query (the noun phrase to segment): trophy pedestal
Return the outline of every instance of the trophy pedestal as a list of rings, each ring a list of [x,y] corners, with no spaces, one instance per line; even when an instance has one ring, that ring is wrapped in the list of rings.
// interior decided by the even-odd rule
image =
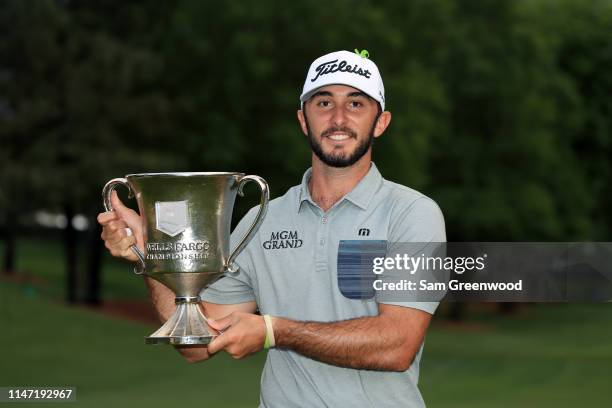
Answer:
[[[148,337],[145,338],[145,344],[198,345],[205,345],[210,343],[220,333],[207,325],[207,319],[201,309],[199,297],[177,297],[175,301],[177,307],[175,312],[164,325]]]

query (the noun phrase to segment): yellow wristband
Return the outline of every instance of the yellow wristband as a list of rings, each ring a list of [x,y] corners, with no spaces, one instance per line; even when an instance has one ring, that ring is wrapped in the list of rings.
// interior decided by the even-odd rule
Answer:
[[[266,328],[266,335],[264,343],[264,348],[267,349],[275,347],[275,341],[273,328],[271,316],[267,314],[263,316]]]

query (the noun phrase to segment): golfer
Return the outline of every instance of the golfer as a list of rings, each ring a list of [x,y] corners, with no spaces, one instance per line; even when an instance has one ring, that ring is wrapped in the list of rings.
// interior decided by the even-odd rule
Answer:
[[[237,258],[238,273],[224,276],[201,293],[203,307],[212,327],[224,332],[207,346],[176,347],[188,362],[204,361],[223,350],[238,360],[269,347],[261,382],[260,407],[422,407],[424,403],[417,386],[424,336],[437,305],[433,302],[389,302],[376,296],[370,299],[349,299],[341,293],[338,272],[339,257],[344,241],[384,240],[390,242],[445,242],[444,217],[435,202],[417,191],[384,179],[372,160],[372,142],[384,133],[391,121],[391,113],[385,110],[385,91],[377,65],[363,53],[339,51],[322,56],[313,62],[306,77],[296,118],[312,150],[312,166],[304,173],[301,183],[270,202],[267,215],[256,235]],[[137,261],[129,247],[134,244],[144,249],[140,216],[123,205],[113,192],[114,212],[101,213],[98,218],[103,227],[102,238],[113,255]],[[153,304],[164,322],[174,313],[174,293],[158,282],[147,278]],[[232,247],[243,236],[258,211],[255,207],[239,222],[232,235]]]

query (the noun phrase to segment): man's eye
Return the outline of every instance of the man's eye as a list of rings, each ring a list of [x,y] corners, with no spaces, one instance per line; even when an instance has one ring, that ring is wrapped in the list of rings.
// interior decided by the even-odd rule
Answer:
[[[364,105],[359,101],[352,101],[349,103],[351,108],[358,108]]]
[[[323,101],[319,101],[318,104],[321,107],[328,107],[332,104],[328,101],[324,100]]]

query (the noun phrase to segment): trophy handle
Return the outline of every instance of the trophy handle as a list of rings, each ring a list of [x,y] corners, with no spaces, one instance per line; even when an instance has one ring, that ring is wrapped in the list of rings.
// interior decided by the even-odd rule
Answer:
[[[106,183],[102,191],[103,201],[104,207],[106,211],[114,211],[111,201],[111,195],[112,193],[118,185],[123,185],[128,189],[130,198],[133,197],[133,192],[129,184],[125,178],[115,178]],[[139,263],[134,268],[134,273],[141,276],[145,271],[145,257],[143,253],[135,244],[130,247],[133,252],[139,259]]]
[[[261,191],[260,207],[255,220],[239,243],[231,254],[227,262],[227,271],[232,273],[238,271],[238,267],[234,263],[234,261],[237,256],[244,248],[258,229],[266,214],[269,200],[269,188],[267,182],[261,177],[254,175],[246,175],[239,182],[238,189],[238,193],[242,198],[243,194],[243,187],[250,181],[256,182]]]

